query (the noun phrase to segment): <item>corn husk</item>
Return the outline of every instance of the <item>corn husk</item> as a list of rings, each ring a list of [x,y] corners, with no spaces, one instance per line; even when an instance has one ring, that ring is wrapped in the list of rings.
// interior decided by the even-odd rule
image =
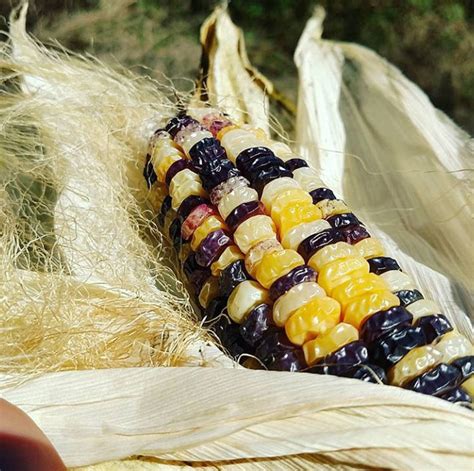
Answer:
[[[238,369],[186,368],[166,368],[109,369],[95,372],[83,371],[50,374],[4,393],[5,397],[26,410],[50,438],[67,464],[75,465],[91,463],[138,454],[155,456],[165,460],[209,462],[255,458],[269,458],[304,453],[330,453],[333,458],[355,464],[416,469],[422,465],[442,469],[450,464],[456,468],[467,465],[472,454],[472,413],[452,404],[397,388],[366,384],[360,381],[322,376]]]
[[[323,180],[341,196],[385,243],[388,253],[395,257],[406,271],[414,276],[427,296],[437,301],[442,309],[464,334],[474,341],[472,326],[466,314],[473,312],[472,269],[474,265],[472,195],[473,147],[470,137],[441,112],[433,107],[424,93],[397,69],[375,53],[359,45],[321,40],[323,12],[317,9],[315,16],[309,21],[297,47],[295,58],[300,78],[299,101],[297,123],[297,140],[301,153],[315,168],[320,169]]]
[[[68,466],[84,466],[95,463],[103,463],[86,469],[168,469],[186,467],[244,469],[358,469],[362,468],[421,469],[469,469],[474,454],[472,448],[473,421],[471,412],[440,400],[397,388],[368,384],[354,380],[325,376],[246,370],[238,368],[168,367],[147,368],[147,362],[140,362],[140,368],[111,368],[98,370],[68,371],[48,373],[20,385],[6,385],[7,376],[0,377],[1,395],[30,414],[55,445]],[[138,192],[142,161],[138,158],[148,137],[142,124],[160,108],[149,104],[153,97],[142,98],[142,84],[128,82],[120,89],[116,83],[108,82],[108,93],[125,94],[133,89],[139,92],[135,104],[140,111],[140,117],[131,112],[125,124],[111,115],[124,109],[118,99],[105,108],[99,107],[103,87],[97,87],[106,71],[101,64],[89,64],[88,85],[80,91],[96,97],[83,110],[82,118],[98,116],[98,124],[107,122],[107,132],[102,135],[118,143],[97,153],[92,149],[76,157],[90,165],[118,158],[117,154],[126,161],[128,178],[115,182],[117,189],[133,196],[139,202],[130,213],[135,217],[146,212],[146,199]],[[68,105],[60,100],[65,84],[71,93],[82,79],[76,73],[81,63],[61,55],[48,62],[49,52],[38,48],[25,36],[22,22],[13,24],[12,40],[23,53],[8,57],[8,66],[29,79],[40,75],[43,80],[42,86],[27,90],[22,107],[46,93],[47,101],[54,100],[56,112],[64,121],[64,130],[73,125],[67,110],[80,108],[77,103]],[[229,74],[232,66],[229,60],[238,54],[221,41],[216,44],[215,56],[223,58],[220,67],[208,71],[216,84],[222,74]],[[224,10],[213,16],[217,32],[224,24],[231,33],[231,22]],[[146,275],[135,288],[140,294],[142,282],[147,285],[145,298],[156,289],[157,280],[150,284]],[[124,215],[120,205],[111,205],[107,216],[114,220]],[[46,126],[54,116],[46,112],[37,116],[37,126]],[[105,185],[107,167],[97,166],[98,184]],[[267,108],[263,100],[256,103],[261,109],[251,111],[256,116],[265,117]],[[241,103],[251,99],[246,87],[237,92]],[[302,152],[317,152],[319,147],[312,147],[301,138]],[[70,177],[80,179],[85,167],[77,167]],[[419,263],[420,270],[428,280],[433,272]],[[138,456],[150,457],[144,462],[139,460],[113,461]],[[170,295],[167,285],[159,284],[160,289]],[[366,188],[364,181],[356,181],[352,184]],[[58,71],[62,71],[61,80],[54,81]],[[199,346],[204,365],[207,357]],[[165,300],[155,306],[159,313]],[[330,89],[333,81],[322,81]],[[164,256],[156,255],[164,267]],[[146,264],[152,263],[152,257],[146,256]],[[120,331],[114,333],[117,342],[121,335]],[[46,303],[43,291],[38,298]],[[221,56],[220,47],[229,52]],[[95,228],[84,227],[85,234]],[[73,201],[68,208],[75,211]],[[308,86],[302,81],[302,90]],[[90,135],[92,142],[98,136]]]

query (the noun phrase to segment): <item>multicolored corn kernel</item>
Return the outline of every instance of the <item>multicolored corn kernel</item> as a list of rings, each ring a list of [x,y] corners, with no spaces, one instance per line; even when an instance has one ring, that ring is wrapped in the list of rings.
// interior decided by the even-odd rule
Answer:
[[[269,293],[272,300],[274,301],[284,294],[294,286],[304,282],[317,281],[317,273],[309,266],[303,264],[299,264],[294,268],[289,271],[289,272],[278,278],[271,284]]]
[[[335,242],[324,247],[320,249],[308,260],[308,264],[316,270],[320,271],[324,266],[337,260],[348,258],[353,258],[358,256],[358,251],[352,246],[345,242]]]
[[[457,368],[448,364],[442,363],[424,373],[405,384],[404,387],[420,393],[431,395],[440,395],[455,387],[461,378],[461,373]]]
[[[247,280],[238,284],[229,296],[227,304],[227,310],[230,318],[235,322],[239,324],[245,321],[246,317],[249,315],[253,308],[260,304],[270,302],[267,290],[263,289],[256,281]]]
[[[371,273],[368,273],[359,277],[354,277],[339,285],[333,290],[332,295],[342,306],[344,309],[355,299],[368,294],[381,291],[387,291],[388,287],[384,280],[377,276]]]
[[[433,346],[429,345],[424,345],[411,350],[393,366],[388,371],[388,377],[390,384],[398,386],[404,386],[415,377],[422,374],[434,366],[443,361],[443,354]]]
[[[284,249],[279,251],[273,251],[265,253],[259,263],[256,270],[255,276],[258,282],[265,288],[270,288],[275,281],[286,275],[295,268],[304,265],[304,260],[297,252]]]
[[[283,247],[297,251],[301,243],[306,239],[313,235],[331,228],[330,225],[324,220],[315,220],[317,221],[308,222],[299,224],[281,235],[281,242]]]
[[[331,296],[333,289],[351,279],[360,277],[369,273],[369,266],[365,259],[361,257],[356,257],[352,258],[348,258],[337,260],[326,265],[320,270],[318,277],[318,282],[325,290]]]
[[[254,307],[243,324],[240,325],[240,330],[242,338],[250,345],[255,346],[261,341],[265,333],[274,325],[272,315],[272,308],[270,304],[263,303]]]
[[[418,319],[414,324],[415,326],[420,327],[423,331],[426,339],[428,343],[432,343],[432,342],[446,333],[453,330],[453,327],[445,316],[441,314],[436,314],[422,317]]]
[[[219,229],[208,234],[201,243],[196,251],[196,260],[198,264],[205,267],[209,267],[219,257],[226,247],[232,245],[232,241],[223,229]]]
[[[361,338],[369,345],[378,339],[389,333],[401,328],[408,327],[412,324],[413,317],[406,309],[401,306],[396,306],[386,310],[380,311],[374,314],[364,321],[361,326],[360,331]]]
[[[306,362],[310,366],[321,360],[328,355],[336,351],[345,345],[346,345],[359,339],[358,331],[351,325],[343,323],[340,323],[327,331],[324,335],[320,335],[313,340],[306,342],[303,346]]]
[[[380,311],[389,309],[399,305],[399,299],[389,291],[385,290],[375,291],[368,294],[363,295],[349,302],[343,309],[343,321],[353,325],[359,329],[363,322],[372,315]]]
[[[287,336],[291,342],[297,345],[301,345],[319,336],[325,334],[331,329],[340,323],[341,311],[340,305],[333,299],[325,296],[313,299],[303,305],[294,312],[285,323],[285,329]]]
[[[385,369],[388,369],[399,361],[408,353],[415,348],[426,344],[426,339],[422,328],[409,326],[410,327],[399,327],[374,341],[368,345],[371,360]]]
[[[283,327],[293,313],[297,311],[300,307],[314,299],[325,296],[325,292],[318,283],[312,282],[305,282],[294,286],[283,295],[277,299],[273,306],[273,318],[276,325],[280,327]]]
[[[257,215],[265,215],[265,213],[260,202],[253,200],[252,201],[246,202],[240,204],[231,211],[225,219],[226,223],[232,231],[235,231],[240,224],[247,219]]]
[[[400,299],[400,302],[401,306],[405,307],[419,300],[424,299],[423,295],[416,289],[412,289],[414,290],[401,290],[397,292],[393,293]]]
[[[260,242],[269,239],[276,238],[276,230],[274,222],[270,217],[263,215],[256,215],[242,222],[237,228],[234,233],[234,238],[235,242],[239,247],[241,251],[245,254],[254,246]]]
[[[329,245],[334,244],[338,242],[345,242],[344,237],[340,231],[336,229],[330,229],[324,230],[311,235],[300,243],[298,247],[298,252],[305,260],[309,260],[316,252]]]
[[[222,296],[229,296],[237,286],[239,284],[249,279],[250,278],[246,270],[244,261],[240,259],[229,264],[226,268],[221,271],[219,278],[219,289]]]

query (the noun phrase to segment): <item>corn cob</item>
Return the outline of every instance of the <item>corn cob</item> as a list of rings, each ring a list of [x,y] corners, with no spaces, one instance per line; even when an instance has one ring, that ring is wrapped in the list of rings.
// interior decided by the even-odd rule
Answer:
[[[229,156],[262,197],[262,201],[279,229],[283,246],[294,247],[299,242],[298,250],[310,267],[318,271],[318,281],[328,294],[340,302],[344,321],[359,329],[365,326],[363,339],[379,322],[377,338],[372,338],[371,349],[379,364],[385,364],[391,384],[441,396],[461,382],[461,387],[468,391],[472,380],[472,346],[468,340],[454,330],[435,303],[424,299],[409,276],[402,272],[395,261],[385,256],[382,244],[370,236],[366,229],[350,211],[343,201],[337,200],[331,190],[325,188],[305,161],[280,144],[272,144],[263,134],[231,126],[220,130],[223,145]],[[324,219],[331,223],[331,230],[318,230],[311,236],[298,241],[298,231],[305,238],[309,226],[318,220],[317,211],[311,210],[309,197]],[[319,358],[323,335],[308,343],[305,351],[308,364]],[[404,346],[404,353],[387,362],[387,356],[379,353],[392,341],[392,350]],[[463,369],[452,363],[459,360],[467,366]],[[272,148],[285,158],[286,164],[273,153]],[[406,340],[421,333],[412,345]],[[293,182],[284,170],[294,171]],[[414,319],[414,328],[407,325]],[[328,363],[328,356],[323,363]]]
[[[234,233],[235,242],[245,255],[245,268],[259,283],[245,279],[240,288],[231,293],[227,305],[234,321],[242,323],[239,330],[263,361],[274,369],[300,369],[309,364],[313,372],[356,377],[373,381],[373,373],[383,379],[385,372],[377,365],[365,366],[368,361],[367,350],[359,335],[371,346],[371,357],[381,364],[388,362],[395,365],[388,372],[392,383],[440,396],[453,401],[465,401],[472,371],[472,357],[463,354],[472,353],[469,343],[455,332],[449,337],[443,336],[436,349],[420,338],[412,345],[408,340],[418,333],[438,328],[437,320],[448,321],[442,316],[422,316],[433,307],[414,287],[408,276],[400,271],[395,261],[384,257],[382,244],[373,238],[342,201],[336,199],[331,190],[325,188],[304,160],[293,154],[287,146],[269,141],[262,131],[239,128],[218,112],[205,111],[198,117],[210,132],[189,116],[177,117],[168,124],[167,129],[192,163],[218,212]],[[180,159],[162,158],[164,168],[177,168],[183,175],[174,186],[179,189],[188,180],[194,182],[194,177],[185,173],[182,153]],[[377,341],[390,339],[402,329],[401,341],[395,342],[395,350],[401,346],[406,355],[384,357],[382,350],[388,346]],[[217,291],[215,277],[207,280],[202,287],[201,304],[206,304]],[[414,305],[421,319],[433,319],[422,326],[407,327],[414,316],[404,307]],[[275,303],[272,310],[269,302],[255,306],[252,295],[260,302],[259,294],[263,288],[269,288],[269,296]],[[207,235],[211,229],[222,230],[216,217],[215,224],[207,223],[200,232]],[[225,152],[213,135],[220,137],[227,153],[237,164],[237,168],[228,160]],[[279,327],[285,327],[286,335],[271,326],[272,321]],[[346,323],[338,323],[341,307]],[[222,310],[223,304],[212,300],[211,304]],[[462,363],[447,366],[448,359]],[[461,388],[457,387],[462,377],[466,380]],[[301,346],[306,356],[302,362]],[[284,159],[274,156],[278,152]],[[198,238],[194,248],[202,241]]]

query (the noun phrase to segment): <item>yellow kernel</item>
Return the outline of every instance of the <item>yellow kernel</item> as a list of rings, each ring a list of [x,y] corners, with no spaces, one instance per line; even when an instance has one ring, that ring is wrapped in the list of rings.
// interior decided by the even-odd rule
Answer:
[[[344,307],[343,308],[343,318],[344,322],[349,323],[358,328],[360,327],[364,320],[379,311],[388,309],[400,305],[400,301],[399,298],[388,290],[384,290],[382,291],[377,291],[355,298]]]
[[[208,234],[217,230],[222,229],[226,230],[228,228],[219,216],[211,215],[204,220],[194,232],[192,238],[191,243],[191,247],[193,251],[197,250],[202,242]]]
[[[384,249],[380,240],[375,238],[370,237],[362,240],[354,245],[359,252],[361,256],[367,259],[377,257],[381,257],[385,255]]]
[[[353,300],[358,297],[369,294],[376,291],[388,291],[388,287],[382,278],[372,273],[369,273],[357,278],[352,278],[338,286],[333,290],[332,295],[342,306],[344,308]]]
[[[252,246],[248,252],[245,257],[245,266],[248,273],[254,278],[256,278],[256,271],[258,266],[264,255],[273,251],[279,251],[283,250],[283,248],[276,238],[272,237],[274,238],[264,240]]]
[[[239,284],[232,292],[227,303],[227,308],[229,316],[235,323],[242,323],[246,318],[253,308],[260,304],[269,302],[268,291],[261,287],[257,282],[248,280]]]
[[[326,265],[320,270],[318,277],[318,282],[325,290],[330,296],[333,289],[339,285],[347,281],[352,278],[356,278],[369,273],[369,264],[363,257],[354,257],[352,258],[346,258],[337,260]]]
[[[461,357],[466,356],[473,355],[473,347],[470,341],[456,330],[454,330],[445,334],[439,339],[438,339],[434,345],[438,351],[439,351],[443,354],[442,363],[449,363]]]
[[[155,173],[156,171],[157,178],[161,183],[165,183],[165,179],[167,171],[173,163],[182,159],[183,158],[180,154],[176,153],[174,154],[170,154],[163,158],[157,166],[154,165]]]
[[[312,204],[312,199],[310,195],[305,191],[299,188],[290,188],[277,195],[272,203],[271,216],[274,222],[279,226],[281,225],[282,217],[282,213],[284,209],[288,207],[299,203],[308,204]]]
[[[261,201],[266,209],[267,213],[271,213],[271,210],[275,197],[280,194],[284,191],[297,188],[301,189],[301,187],[297,181],[290,177],[283,177],[274,180],[265,185],[261,197]]]
[[[278,298],[273,307],[273,320],[277,326],[283,327],[291,315],[299,308],[313,299],[324,297],[326,293],[324,291],[316,282],[304,282],[294,286],[284,294]]]
[[[474,401],[474,376],[472,376],[460,384],[460,386]]]
[[[269,216],[261,215],[256,215],[242,222],[237,228],[234,233],[234,241],[239,247],[241,251],[245,254],[255,245],[260,242],[267,239],[276,239],[276,235],[275,226],[272,220]]]
[[[415,348],[409,352],[396,364],[388,371],[388,378],[391,385],[402,386],[412,379],[430,369],[438,364],[442,361],[443,354],[434,347],[430,345],[427,345]]]
[[[266,288],[270,288],[274,281],[290,272],[292,269],[304,264],[304,259],[296,251],[290,250],[283,250],[279,251],[273,251],[265,253],[257,267],[256,274],[256,278],[259,283]]]
[[[347,344],[359,339],[359,334],[357,329],[351,325],[343,323],[339,323],[324,334],[319,336],[315,339],[307,342],[303,345],[303,349],[306,361],[309,366],[322,359],[329,354],[337,350]]]
[[[334,200],[325,199],[318,202],[315,206],[319,208],[322,214],[322,217],[326,219],[331,216],[339,214],[347,213],[351,212],[350,210],[344,202],[344,201],[336,199]]]
[[[218,276],[222,270],[224,270],[227,266],[236,261],[240,259],[244,259],[244,256],[235,244],[226,248],[215,262],[211,266],[211,272],[213,276]]]
[[[339,323],[341,310],[339,303],[334,299],[327,297],[322,297],[311,300],[301,307],[293,314],[290,317],[285,324],[285,329],[287,336],[291,342],[297,345],[302,345],[306,342],[320,335],[324,335],[329,330]]]
[[[198,301],[203,308],[207,308],[209,302],[213,299],[218,295],[219,291],[218,279],[214,276],[210,276],[206,281],[202,287],[198,297]]]
[[[297,203],[283,208],[280,214],[280,228],[279,228],[282,239],[286,233],[294,227],[302,223],[307,223],[319,220],[321,219],[321,213],[319,209],[311,203]]]
[[[326,265],[337,260],[345,258],[352,258],[358,256],[358,252],[355,247],[345,242],[338,242],[336,243],[330,244],[317,251],[308,261],[308,265],[310,266],[318,272]]]

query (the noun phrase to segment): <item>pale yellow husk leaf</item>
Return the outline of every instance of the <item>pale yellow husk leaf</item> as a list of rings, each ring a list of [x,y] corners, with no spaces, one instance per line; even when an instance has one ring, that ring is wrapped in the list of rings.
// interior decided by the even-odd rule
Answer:
[[[473,286],[474,248],[471,240],[474,229],[472,208],[473,140],[430,103],[426,95],[397,69],[375,53],[359,45],[321,40],[323,13],[318,10],[308,23],[298,45],[295,55],[300,81],[297,123],[297,140],[301,153],[315,168],[320,169],[323,180],[338,193],[385,244],[388,255],[397,259],[405,270],[413,275],[426,296],[437,301],[442,309],[464,334],[474,341],[472,326],[466,313],[473,313]]]
[[[247,55],[242,31],[234,25],[224,7],[218,7],[206,20],[202,25],[200,38],[203,51],[203,56],[201,60],[201,75],[191,106],[199,106],[202,101],[207,101],[210,105],[226,110],[234,122],[247,122],[268,132],[269,131],[268,114],[269,101],[266,93],[273,91],[273,85],[255,69],[250,64]]]
[[[349,462],[367,465],[392,466],[403,469],[444,468],[451,462],[467,469],[473,456],[472,443],[474,420],[470,411],[443,401],[394,387],[383,387],[335,377],[238,369],[182,368],[142,368],[54,373],[34,380],[17,388],[3,392],[4,397],[26,410],[54,443],[66,463],[71,466],[116,459],[138,454],[154,456],[166,460],[206,462],[282,456],[305,453],[322,453],[335,452]]]

